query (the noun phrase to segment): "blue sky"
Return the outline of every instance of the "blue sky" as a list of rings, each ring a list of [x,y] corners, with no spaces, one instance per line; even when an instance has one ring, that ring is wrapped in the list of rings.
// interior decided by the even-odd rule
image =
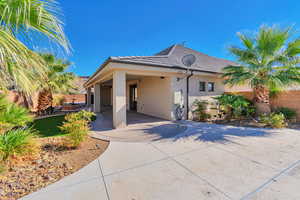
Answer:
[[[70,69],[79,75],[91,75],[102,62],[109,56],[122,56],[151,55],[175,43],[179,43],[186,42],[186,46],[210,55],[223,58],[232,59],[225,48],[232,44],[239,45],[236,35],[236,31],[256,31],[261,24],[266,24],[295,25],[295,28],[299,29],[300,11],[300,3],[296,0],[211,0],[207,1],[201,0],[153,0],[149,1],[137,0],[122,1],[112,0],[105,1],[97,0],[78,1],[70,0],[59,0],[64,13],[66,22],[65,31],[71,42],[73,49],[73,54],[67,58],[75,65]]]

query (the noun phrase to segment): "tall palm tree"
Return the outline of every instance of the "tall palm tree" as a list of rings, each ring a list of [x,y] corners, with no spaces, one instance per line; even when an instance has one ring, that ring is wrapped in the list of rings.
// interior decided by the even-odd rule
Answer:
[[[44,110],[51,106],[52,106],[53,98],[53,93],[69,93],[70,91],[75,89],[74,82],[74,81],[76,77],[72,72],[66,72],[66,69],[69,67],[70,63],[61,59],[57,59],[54,55],[50,54],[41,54],[42,57],[45,62],[48,69],[46,79],[44,80],[46,84],[42,84],[41,87],[38,97],[38,105],[37,110],[40,111]]]
[[[238,64],[235,66],[229,66],[224,68],[224,73],[225,83],[231,86],[236,85],[248,85],[253,89],[254,97],[254,102],[256,106],[258,114],[267,113],[271,112],[269,101],[269,95],[272,90],[284,89],[287,87],[300,83],[300,65],[299,67],[300,59],[299,55],[300,53],[300,39],[291,39],[292,28],[288,28],[282,29],[276,26],[268,27],[270,26],[262,26],[259,31],[252,36],[240,33],[237,33],[242,44],[242,47],[230,46],[229,51],[236,57]]]
[[[6,89],[13,86],[27,93],[31,93],[33,90],[32,86],[40,84],[41,83],[36,84],[36,76],[46,76],[46,69],[40,56],[29,48],[38,37],[47,37],[54,43],[59,45],[67,52],[69,52],[70,47],[63,30],[63,24],[59,17],[61,14],[57,3],[53,0],[1,0],[0,3],[0,90]]]

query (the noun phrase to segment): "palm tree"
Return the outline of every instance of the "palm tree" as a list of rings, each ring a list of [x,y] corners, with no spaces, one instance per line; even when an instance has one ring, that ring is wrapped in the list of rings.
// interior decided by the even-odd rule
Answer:
[[[269,101],[270,91],[281,89],[300,83],[300,69],[299,65],[300,59],[299,55],[300,53],[300,38],[291,40],[291,34],[292,30],[290,27],[284,29],[274,26],[270,27],[266,26],[262,26],[258,32],[252,36],[246,34],[238,33],[239,38],[242,43],[242,47],[231,46],[229,50],[236,58],[239,63],[235,66],[229,66],[225,67],[223,76],[225,79],[225,83],[231,86],[236,85],[248,85],[252,88],[254,96],[253,100],[257,110],[257,114],[268,113],[271,111]]]
[[[36,77],[39,76],[41,77],[46,76],[46,69],[44,66],[43,61],[38,54],[32,51],[25,43],[32,47],[33,40],[36,40],[40,37],[47,37],[54,43],[62,47],[67,52],[69,52],[70,47],[63,30],[63,24],[59,17],[61,15],[57,3],[53,0],[1,0],[0,5],[0,90],[4,90],[13,86],[19,90],[28,93],[32,93],[33,87],[39,85],[40,83],[36,84]]]
[[[72,72],[66,72],[66,69],[69,67],[70,63],[61,59],[57,59],[54,55],[50,54],[41,54],[46,64],[48,69],[46,79],[43,81],[47,84],[42,84],[41,87],[38,97],[38,105],[37,109],[38,111],[42,111],[46,109],[51,106],[52,106],[53,98],[53,93],[69,93],[71,89],[75,89],[74,82],[74,81],[76,77]]]

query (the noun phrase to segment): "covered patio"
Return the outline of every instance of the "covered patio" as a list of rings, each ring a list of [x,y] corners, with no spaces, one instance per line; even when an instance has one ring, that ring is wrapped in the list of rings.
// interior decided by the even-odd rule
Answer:
[[[123,128],[121,132],[117,129],[113,129],[112,117],[112,111],[106,108],[106,110],[101,113],[98,113],[97,120],[93,122],[92,129],[93,133],[92,136],[96,138],[105,140],[114,141],[126,141],[135,142],[154,141],[172,137],[181,133],[185,131],[186,127],[185,125],[155,117],[131,111],[127,111],[127,124],[126,128]]]
[[[133,113],[139,113],[167,120],[172,120],[173,104],[172,81],[174,81],[173,74],[169,72],[167,73],[156,68],[147,67],[147,70],[142,71],[134,70],[135,69],[129,70],[130,66],[122,65],[118,67],[114,63],[113,70],[108,67],[104,68],[101,75],[93,77],[90,80],[85,86],[87,91],[87,106],[97,113],[104,113],[107,117],[107,123],[114,128],[124,128],[128,125],[139,123],[139,117]],[[122,67],[126,69],[119,69]]]

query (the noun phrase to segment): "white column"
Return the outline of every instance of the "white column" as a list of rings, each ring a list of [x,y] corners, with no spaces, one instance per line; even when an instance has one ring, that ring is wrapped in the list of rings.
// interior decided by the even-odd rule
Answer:
[[[100,83],[96,83],[94,87],[94,112],[100,112],[101,110],[101,106],[100,89],[101,87]]]
[[[86,101],[87,107],[89,107],[91,106],[91,88],[87,88],[87,103]]]
[[[113,122],[114,128],[119,128],[126,127],[127,123],[126,120],[126,73],[123,71],[115,71],[113,74]]]

